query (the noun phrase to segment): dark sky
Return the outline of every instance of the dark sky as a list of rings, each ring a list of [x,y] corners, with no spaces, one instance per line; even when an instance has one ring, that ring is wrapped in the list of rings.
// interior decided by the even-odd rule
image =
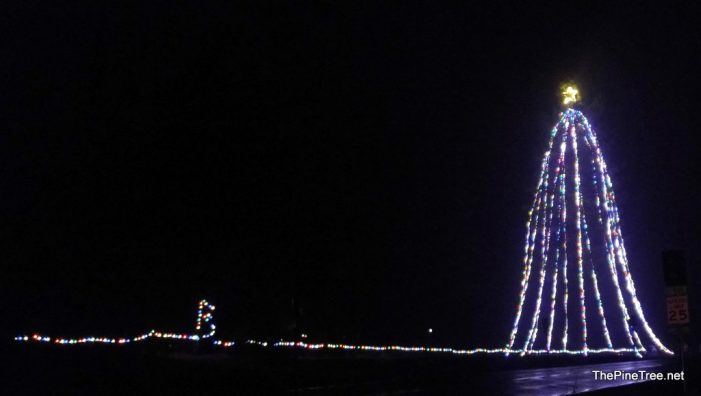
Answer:
[[[560,3],[555,7],[527,9],[409,2],[389,3],[225,5],[199,2],[151,2],[139,5],[57,4],[22,1],[1,4],[0,135],[0,281],[5,334],[37,330],[57,334],[129,334],[151,328],[190,330],[198,297],[215,302],[222,336],[284,335],[293,319],[292,298],[298,301],[307,331],[325,340],[422,342],[429,326],[443,345],[500,346],[507,340],[518,292],[524,225],[550,128],[558,121],[560,83],[571,80],[578,82],[585,100],[581,107],[598,132],[615,183],[632,270],[640,297],[656,330],[665,332],[661,253],[666,248],[685,248],[693,264],[699,261],[698,171],[691,163],[698,155],[699,32],[696,10],[639,6],[621,9]]]

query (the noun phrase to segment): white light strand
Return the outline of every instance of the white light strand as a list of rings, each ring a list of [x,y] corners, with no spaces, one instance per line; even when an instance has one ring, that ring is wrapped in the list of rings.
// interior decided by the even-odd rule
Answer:
[[[559,180],[561,168],[560,163],[555,169],[552,183],[553,187],[552,191],[548,194],[548,190],[549,184],[546,176],[544,187],[544,194],[547,198],[545,213],[546,218],[541,231],[541,267],[539,279],[539,285],[535,313],[533,316],[530,330],[524,346],[524,350],[532,349],[537,339],[541,308],[543,290],[546,277],[547,265],[550,248],[551,227],[553,218],[553,210],[555,195]],[[565,151],[561,144],[559,160],[562,158]]]
[[[630,295],[633,305],[634,310],[646,333],[656,346],[665,353],[672,354],[672,351],[665,347],[659,339],[654,333],[646,319],[637,295],[631,273],[630,272],[621,229],[618,208],[615,201],[615,194],[613,190],[613,185],[605,162],[597,141],[594,131],[589,126],[585,118],[587,131],[592,141],[597,148],[597,152],[601,163],[602,174],[604,182],[611,194],[607,196],[610,202],[606,207],[609,209],[613,223],[614,241],[613,245],[617,253],[616,256],[618,263],[622,269],[626,283],[626,288]]]
[[[600,149],[594,137],[593,133],[585,119],[584,124],[587,132],[585,136],[589,141],[594,150],[594,155],[598,172],[594,172],[598,177],[597,184],[599,188],[597,194],[601,195],[600,206],[605,228],[605,243],[609,270],[616,293],[619,307],[622,313],[622,318],[623,326],[629,345],[634,346],[635,344],[629,326],[630,316],[624,300],[618,277],[613,249],[613,243],[611,233],[611,221],[608,208],[609,202],[607,198],[608,192],[604,176],[605,175],[603,157]]]
[[[577,139],[576,130],[576,120],[573,120],[570,132],[572,143],[572,150],[574,154],[574,187],[576,214],[576,220],[577,238],[576,242],[577,264],[581,316],[582,330],[583,349],[585,356],[588,350],[587,339],[586,304],[584,278],[583,261],[582,217],[583,207],[580,185],[581,181],[579,167],[579,160]]]
[[[547,180],[547,175],[548,163],[554,140],[559,129],[553,127],[548,145],[548,149],[545,154],[541,166],[541,172],[534,199],[534,202],[528,214],[527,226],[526,243],[524,250],[524,268],[522,272],[523,276],[521,283],[521,288],[516,316],[513,325],[509,341],[506,349],[511,350],[514,344],[526,295],[528,283],[530,277],[532,257],[535,236],[537,231],[538,219],[543,194],[542,187],[544,180]],[[535,211],[535,222],[533,217]]]
[[[562,340],[562,349],[567,349],[569,320],[568,311],[569,284],[567,272],[568,260],[567,243],[568,237],[566,225],[567,218],[566,177],[566,172],[563,172],[564,177],[561,186],[561,195],[563,204],[561,214],[561,226],[563,261],[562,267],[563,287],[563,312],[564,322]],[[567,134],[566,132],[569,126],[569,121],[566,121],[563,131],[566,140]],[[565,147],[567,146],[567,140],[564,141]]]

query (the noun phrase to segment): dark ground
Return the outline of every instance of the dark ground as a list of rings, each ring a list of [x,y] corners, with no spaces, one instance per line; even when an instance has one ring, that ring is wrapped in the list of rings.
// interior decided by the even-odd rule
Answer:
[[[526,386],[523,382],[535,377],[542,383],[551,383],[542,375],[557,377],[561,371],[545,367],[594,363],[597,359],[506,359],[502,356],[456,357],[414,354],[301,352],[282,350],[241,349],[207,354],[198,354],[170,349],[164,344],[143,347],[114,348],[99,346],[64,348],[41,345],[10,345],[3,361],[2,393],[9,395],[42,394],[100,395],[105,394],[151,395],[250,394],[553,394],[553,387]],[[614,395],[621,394],[682,394],[682,383],[666,382],[639,384],[600,391],[596,394]],[[571,389],[580,392],[587,388],[584,380],[573,381]],[[665,370],[678,371],[674,361],[666,361]],[[689,388],[699,393],[693,374]],[[597,358],[602,367],[613,359]],[[698,371],[696,366],[687,370],[688,375]]]

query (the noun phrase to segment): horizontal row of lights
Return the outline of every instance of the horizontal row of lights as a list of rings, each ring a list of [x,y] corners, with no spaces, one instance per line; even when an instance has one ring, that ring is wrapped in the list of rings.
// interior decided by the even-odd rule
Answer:
[[[245,344],[258,346],[264,348],[270,347],[281,348],[293,348],[309,350],[318,350],[322,349],[335,350],[378,351],[445,353],[460,355],[512,353],[533,355],[552,354],[584,355],[585,351],[581,350],[552,349],[548,350],[530,350],[499,348],[490,349],[486,348],[463,349],[417,346],[383,345],[385,346],[323,343],[313,343],[285,341],[270,343],[263,341],[247,340]],[[125,338],[86,337],[78,339],[53,338],[36,334],[29,336],[16,336],[14,341],[27,342],[52,343],[63,345],[69,345],[93,343],[112,344],[126,344],[151,338],[158,338],[188,341],[198,341],[202,339],[198,336],[151,331],[144,335],[130,339]],[[600,349],[588,349],[586,353],[592,354],[605,353],[617,354],[630,353],[636,353],[635,348],[602,348]],[[228,348],[235,346],[235,341],[213,340],[212,344],[219,347]]]
[[[96,343],[107,344],[125,344],[135,342],[139,342],[151,338],[173,339],[178,340],[198,341],[202,338],[198,335],[194,335],[171,333],[164,333],[153,330],[151,332],[131,338],[119,338],[97,337],[65,338],[52,338],[48,336],[44,336],[39,334],[34,334],[30,336],[25,335],[14,337],[14,340],[20,342],[32,342],[48,343],[52,342],[56,344],[68,345]]]
[[[383,346],[361,345],[318,343],[316,344],[312,343],[284,341],[280,341],[270,344],[274,347],[298,348],[311,350],[326,349],[358,350],[365,351],[382,351],[415,352],[448,353],[462,355],[487,354],[522,353],[539,355],[542,354],[557,354],[584,355],[585,351],[581,350],[568,350],[564,349],[538,350],[530,349],[525,351],[520,349],[495,348],[491,349],[487,348],[463,349],[433,347],[417,346],[405,346],[393,345]],[[603,348],[599,349],[588,349],[586,353],[611,353],[615,354],[630,353],[636,353],[635,348]],[[254,343],[262,346],[264,343],[249,340],[247,343]]]
[[[196,324],[195,329],[198,334],[185,334],[161,332],[154,330],[144,334],[130,338],[89,337],[73,338],[53,338],[37,334],[31,336],[23,335],[14,337],[14,340],[20,342],[31,342],[49,343],[53,341],[54,344],[65,345],[90,344],[116,344],[120,345],[143,341],[149,338],[170,339],[176,340],[197,341],[211,337],[215,334],[216,328],[213,313],[216,307],[205,300],[201,300],[198,305]],[[234,342],[224,342],[220,341],[217,345],[231,346]],[[200,334],[207,325],[209,328],[208,333]]]
[[[124,345],[152,339],[163,339],[185,341],[211,341],[214,346],[224,348],[231,348],[237,344],[233,341],[211,339],[215,332],[213,312],[215,307],[203,299],[199,304],[195,329],[199,333],[208,325],[209,331],[204,334],[184,334],[163,332],[152,330],[147,333],[131,338],[90,337],[74,338],[54,338],[40,334],[24,335],[13,337],[16,342],[29,342],[62,345],[96,344],[117,345]],[[387,345],[383,346],[324,343],[315,343],[284,341],[272,342],[252,340],[246,340],[245,344],[265,348],[294,348],[308,350],[336,350],[416,352],[440,353],[461,355],[511,353],[540,355],[545,353],[578,355],[586,353],[583,351],[569,350],[544,350],[499,348],[491,349],[483,348],[469,349],[441,348],[435,347]],[[588,349],[587,353],[610,353],[619,354],[637,352],[632,348],[604,348],[602,349]],[[307,338],[307,334],[303,334],[301,338]]]

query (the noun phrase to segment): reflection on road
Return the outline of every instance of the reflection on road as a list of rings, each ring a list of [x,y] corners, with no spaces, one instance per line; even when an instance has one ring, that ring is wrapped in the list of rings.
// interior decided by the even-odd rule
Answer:
[[[665,361],[655,360],[643,360],[635,361],[576,366],[521,370],[509,372],[509,381],[513,388],[511,393],[518,395],[557,395],[578,393],[642,382],[618,379],[614,380],[605,380],[595,379],[593,371],[598,370],[606,372],[613,372],[619,370],[625,372],[635,372],[643,370],[650,372],[667,372]]]

